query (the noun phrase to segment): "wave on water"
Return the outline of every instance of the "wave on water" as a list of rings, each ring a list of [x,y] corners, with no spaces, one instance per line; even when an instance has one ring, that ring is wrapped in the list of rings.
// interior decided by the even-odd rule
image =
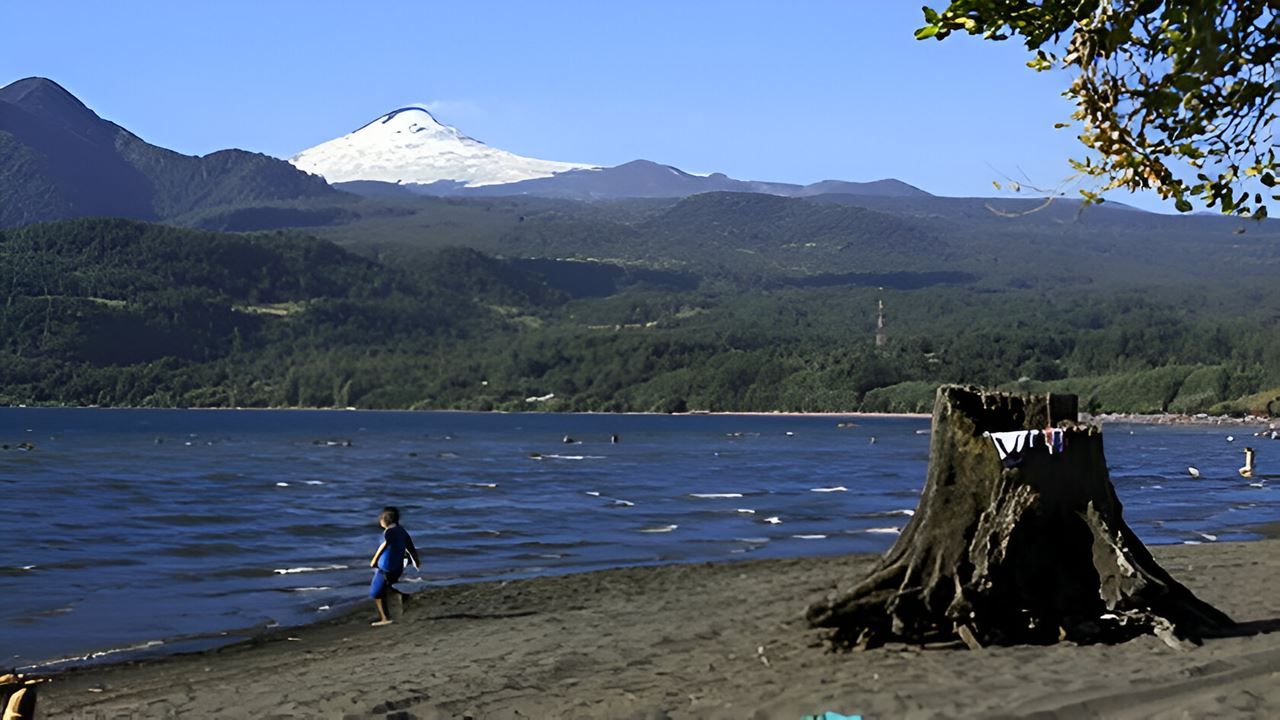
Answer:
[[[701,499],[724,499],[741,498],[745,496],[741,493],[690,493],[689,497]]]
[[[847,488],[843,486],[835,486],[833,487],[828,487],[810,488],[811,492],[825,493],[838,492],[846,492]]]
[[[58,658],[40,663],[30,667],[39,668],[47,668],[70,663],[87,662],[118,654],[142,651],[165,645],[163,641],[157,639],[133,645],[93,652],[82,655],[69,656]]]
[[[678,528],[679,526],[675,524],[646,528],[642,528],[638,531],[645,533],[665,533],[670,532]]]
[[[900,534],[902,529],[895,527],[881,527],[879,528],[866,528],[863,532],[875,534]]]
[[[790,536],[796,539],[811,540],[822,539],[826,539],[828,536],[824,534],[797,534]]]
[[[325,572],[349,569],[348,565],[331,565],[316,567],[302,567],[279,569],[274,569],[273,573],[283,575],[316,572]]]

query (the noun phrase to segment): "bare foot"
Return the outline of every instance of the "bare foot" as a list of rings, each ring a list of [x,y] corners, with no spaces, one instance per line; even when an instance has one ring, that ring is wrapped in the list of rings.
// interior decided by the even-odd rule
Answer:
[[[370,626],[377,627],[384,626],[392,624],[393,620],[389,619],[385,619],[372,622]]]

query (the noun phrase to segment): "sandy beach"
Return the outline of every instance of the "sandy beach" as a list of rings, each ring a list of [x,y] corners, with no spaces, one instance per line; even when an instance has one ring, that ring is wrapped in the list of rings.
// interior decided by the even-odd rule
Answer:
[[[371,629],[372,608],[362,608],[325,623],[277,631],[245,643],[196,654],[66,672],[41,689],[42,717],[611,718],[793,718],[829,710],[872,718],[1024,717],[1280,717],[1280,539],[1255,542],[1156,547],[1155,555],[1177,578],[1242,624],[1240,633],[1179,651],[1150,636],[1116,646],[1000,647],[976,651],[892,646],[866,652],[830,653],[800,617],[808,602],[861,576],[875,559],[867,555],[620,569],[559,577],[435,588],[411,596],[400,624]]]

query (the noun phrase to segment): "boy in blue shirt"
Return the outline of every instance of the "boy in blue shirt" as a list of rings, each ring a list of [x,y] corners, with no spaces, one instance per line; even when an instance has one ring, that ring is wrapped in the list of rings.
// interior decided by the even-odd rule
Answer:
[[[397,508],[388,506],[384,508],[379,517],[379,524],[384,530],[382,541],[369,564],[376,570],[370,588],[370,596],[374,601],[380,619],[370,624],[374,626],[383,626],[393,623],[387,612],[387,597],[389,592],[400,592],[392,587],[402,574],[404,567],[404,558],[407,554],[415,568],[419,569],[419,555],[408,532],[399,525],[399,512]]]

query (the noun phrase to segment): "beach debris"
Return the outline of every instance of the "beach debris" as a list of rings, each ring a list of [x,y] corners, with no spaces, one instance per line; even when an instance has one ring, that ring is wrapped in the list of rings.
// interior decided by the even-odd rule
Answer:
[[[1189,474],[1192,478],[1200,478],[1201,476],[1200,470],[1193,466],[1188,466],[1187,470]]]
[[[847,591],[835,590],[808,608],[807,618],[811,626],[827,629],[834,648],[877,647],[891,641],[917,645],[958,640],[971,649],[993,645],[1046,644],[1062,641],[1115,643],[1166,630],[1174,637],[1196,637],[1235,625],[1227,615],[1197,597],[1159,565],[1125,521],[1104,461],[1102,429],[1079,421],[1076,396],[1016,394],[945,385],[937,390],[931,431],[935,442],[915,516],[869,574]],[[985,433],[1029,431],[1047,428],[1063,430],[1072,452],[1050,454],[1048,447],[1031,447],[1017,468],[1006,468]],[[1120,620],[1090,620],[1118,608],[1125,609]]]
[[[1174,625],[1168,620],[1163,618],[1159,618],[1152,628],[1152,633],[1159,639],[1172,649],[1180,651],[1185,651],[1195,647],[1194,643],[1179,638]]]
[[[770,667],[770,662],[765,652],[765,647],[761,645],[762,646],[758,646],[756,650],[757,656],[761,663],[766,667]]]
[[[956,633],[961,640],[970,650],[981,650],[983,646],[974,635],[967,625],[958,625],[956,628]]]

